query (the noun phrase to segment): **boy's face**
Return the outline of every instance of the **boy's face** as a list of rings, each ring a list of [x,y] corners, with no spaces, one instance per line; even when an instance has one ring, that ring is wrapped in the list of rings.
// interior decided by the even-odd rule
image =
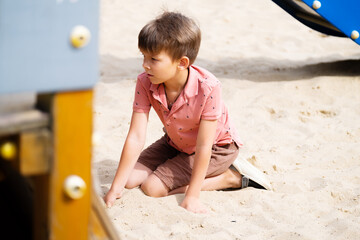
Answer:
[[[178,71],[178,69],[179,61],[174,61],[166,51],[161,51],[160,53],[154,54],[142,51],[143,57],[144,55],[143,63],[143,67],[148,75],[149,78],[152,84],[160,84],[165,82],[176,78]]]

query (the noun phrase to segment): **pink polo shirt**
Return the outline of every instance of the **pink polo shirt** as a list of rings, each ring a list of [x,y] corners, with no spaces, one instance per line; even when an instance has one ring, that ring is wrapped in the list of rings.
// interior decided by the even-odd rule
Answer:
[[[134,112],[149,112],[152,105],[167,131],[169,144],[181,151],[190,154],[195,152],[197,136],[201,119],[208,120],[218,120],[215,142],[213,143],[217,145],[224,145],[234,142],[239,146],[243,145],[237,133],[228,116],[228,111],[221,98],[221,85],[219,80],[213,75],[205,69],[193,65],[189,67],[189,73],[188,80],[183,90],[175,102],[170,110],[168,109],[164,86],[163,84],[152,84],[145,73],[139,75],[137,81],[133,106]]]

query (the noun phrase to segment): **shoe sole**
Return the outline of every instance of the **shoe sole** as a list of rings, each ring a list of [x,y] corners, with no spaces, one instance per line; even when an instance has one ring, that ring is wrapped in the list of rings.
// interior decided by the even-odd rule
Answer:
[[[271,184],[270,183],[266,177],[264,173],[263,173],[251,164],[246,160],[238,157],[234,162],[232,165],[243,175],[244,175],[248,178],[261,186],[265,189],[268,190],[272,190]]]

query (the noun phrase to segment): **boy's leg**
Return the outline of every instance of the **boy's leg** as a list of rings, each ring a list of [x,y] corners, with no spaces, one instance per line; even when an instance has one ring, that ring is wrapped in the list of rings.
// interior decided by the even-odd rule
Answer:
[[[167,143],[167,136],[165,135],[157,141],[152,144],[142,152],[136,164],[129,177],[125,187],[129,189],[140,186],[151,176],[153,172],[158,166],[162,164],[167,160],[174,157],[179,151],[175,149]],[[154,176],[149,179],[147,186],[153,181]]]
[[[153,197],[160,197],[167,196],[169,191],[169,188],[155,175],[151,169],[138,162],[137,162],[127,182],[125,187],[128,189],[134,188],[138,186],[141,186],[142,191],[147,195]]]
[[[202,190],[215,190],[240,187],[241,181],[241,177],[239,173],[229,169],[230,165],[234,162],[239,152],[238,147],[234,144],[230,144],[223,146],[213,146],[211,159],[210,160],[207,174],[202,186]],[[184,153],[180,153],[171,159],[158,166],[153,175],[157,176],[161,182],[165,185],[169,192],[164,196],[171,194],[180,193],[184,193],[186,190],[191,178],[192,170],[195,158],[194,154],[189,155]]]
[[[223,173],[219,175],[212,177],[205,178],[201,188],[201,191],[206,191],[219,190],[233,188],[239,188],[241,187],[241,183],[242,177],[240,173],[229,168],[228,170],[227,170]],[[185,193],[189,185],[185,185],[187,186],[180,187],[169,192],[168,195],[183,193]]]
[[[149,168],[138,162],[135,165],[134,169],[133,169],[125,186],[125,188],[130,189],[140,186],[152,173],[154,171]]]
[[[169,191],[169,189],[162,180],[154,174],[152,174],[142,183],[141,187],[142,191],[147,195],[153,197],[163,197],[168,195]]]
[[[147,195],[153,197],[160,197],[167,196],[169,191],[169,189],[154,173],[153,175],[153,171],[142,164],[138,162],[137,162],[134,169],[131,174],[125,187],[128,189],[134,188],[140,186],[141,186],[142,191]]]

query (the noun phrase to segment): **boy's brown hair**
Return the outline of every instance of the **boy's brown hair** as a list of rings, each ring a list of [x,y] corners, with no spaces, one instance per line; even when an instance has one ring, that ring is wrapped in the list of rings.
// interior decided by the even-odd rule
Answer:
[[[184,56],[188,57],[190,61],[190,66],[195,61],[200,47],[201,37],[201,31],[195,22],[191,19],[179,13],[171,12],[164,12],[164,13],[144,26],[140,32],[138,38],[138,46],[141,51],[148,52],[152,54],[156,54],[164,50],[172,57],[172,60],[177,60]]]

